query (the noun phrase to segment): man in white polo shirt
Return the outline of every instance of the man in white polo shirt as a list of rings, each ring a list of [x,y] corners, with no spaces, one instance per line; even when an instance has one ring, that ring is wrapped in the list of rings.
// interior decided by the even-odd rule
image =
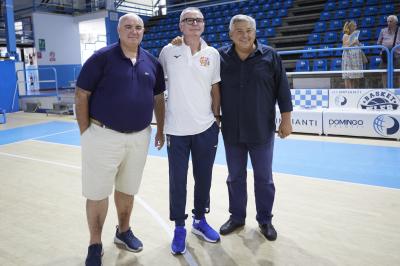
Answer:
[[[172,254],[183,254],[186,250],[186,236],[185,221],[188,216],[185,212],[186,206],[186,192],[188,165],[190,153],[192,157],[193,175],[195,180],[194,195],[193,223],[192,232],[202,237],[209,242],[217,242],[220,238],[219,234],[206,223],[205,212],[208,207],[213,165],[218,143],[220,116],[220,95],[218,83],[220,79],[220,58],[217,50],[207,45],[201,38],[204,28],[204,16],[198,8],[190,7],[183,10],[180,16],[179,26],[182,33],[184,44],[180,46],[168,45],[162,49],[159,59],[164,69],[167,81],[168,93],[164,131],[167,135],[167,145],[169,164],[170,202],[170,219],[175,222],[174,238],[171,245]]]

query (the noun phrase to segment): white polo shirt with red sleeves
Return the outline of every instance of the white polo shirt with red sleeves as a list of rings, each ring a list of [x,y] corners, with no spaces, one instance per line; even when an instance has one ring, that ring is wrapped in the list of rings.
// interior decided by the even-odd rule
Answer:
[[[159,56],[159,60],[163,67],[166,78],[168,97],[166,105],[165,124],[164,132],[167,134],[179,136],[194,135],[203,132],[209,128],[215,120],[212,110],[211,86],[220,81],[220,58],[219,53],[215,48],[208,46],[202,38],[200,51],[192,55],[190,47],[184,44],[178,46],[169,44],[163,48]]]

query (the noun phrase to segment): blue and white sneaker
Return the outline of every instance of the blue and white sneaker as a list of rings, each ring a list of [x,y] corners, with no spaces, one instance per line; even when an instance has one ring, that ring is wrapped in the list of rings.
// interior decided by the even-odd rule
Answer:
[[[214,243],[219,241],[220,239],[220,237],[218,233],[211,227],[207,223],[205,218],[204,218],[200,220],[198,220],[194,219],[193,223],[192,232],[193,233],[202,237],[203,237],[204,240]]]
[[[103,251],[102,244],[93,244],[88,247],[88,252],[87,257],[85,262],[85,266],[101,266],[102,264],[102,257],[104,252]]]
[[[136,237],[134,235],[130,227],[126,232],[120,233],[119,234],[118,225],[117,227],[115,237],[114,239],[114,243],[129,251],[134,252],[138,252],[142,251],[143,247],[143,245],[141,241]]]
[[[173,255],[177,255],[184,254],[186,251],[186,230],[184,226],[176,226],[174,232],[174,237],[171,246],[171,252]]]

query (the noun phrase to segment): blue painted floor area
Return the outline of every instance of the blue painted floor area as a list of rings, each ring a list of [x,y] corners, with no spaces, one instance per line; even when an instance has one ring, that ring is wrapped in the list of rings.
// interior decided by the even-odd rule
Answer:
[[[275,144],[275,155],[273,165],[273,171],[277,172],[318,178],[387,187],[400,189],[400,148],[368,145],[338,143],[330,142],[299,140],[292,139],[282,140],[277,138]],[[79,146],[80,144],[79,131],[76,123],[70,122],[59,122],[57,121],[0,131],[0,145],[31,139],[35,139],[55,143]],[[154,146],[154,137],[155,131],[153,128],[153,134],[150,145],[149,154],[153,156],[167,157],[166,147],[164,146],[159,152]],[[226,165],[224,149],[222,138],[220,134],[218,149],[215,162],[222,165]],[[250,159],[247,167],[251,168]]]
[[[67,122],[53,121],[54,122],[49,122],[27,126],[21,127],[5,130],[0,130],[0,145],[21,141],[31,139],[35,139],[43,137],[43,136],[52,135],[66,131],[74,130],[78,128],[76,123]],[[80,136],[78,134],[75,138]]]

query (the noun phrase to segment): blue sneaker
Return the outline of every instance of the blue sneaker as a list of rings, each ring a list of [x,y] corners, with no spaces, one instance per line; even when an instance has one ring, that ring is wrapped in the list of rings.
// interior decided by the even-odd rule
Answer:
[[[186,251],[186,230],[184,226],[176,226],[174,232],[174,237],[171,246],[171,253],[174,255],[184,254]]]
[[[86,266],[100,266],[102,265],[102,261],[101,261],[103,253],[103,251],[102,244],[93,244],[88,247],[88,252],[87,257],[85,263]]]
[[[212,228],[207,223],[205,218],[202,218],[204,219],[198,220],[194,219],[193,223],[192,232],[193,233],[202,237],[207,241],[210,242],[214,243],[219,241],[220,239],[220,237],[218,233]]]
[[[130,227],[126,232],[120,233],[119,234],[118,225],[116,231],[116,232],[114,240],[114,243],[120,246],[129,251],[134,252],[138,252],[142,251],[143,247],[143,245],[141,241],[136,237],[134,235]]]

